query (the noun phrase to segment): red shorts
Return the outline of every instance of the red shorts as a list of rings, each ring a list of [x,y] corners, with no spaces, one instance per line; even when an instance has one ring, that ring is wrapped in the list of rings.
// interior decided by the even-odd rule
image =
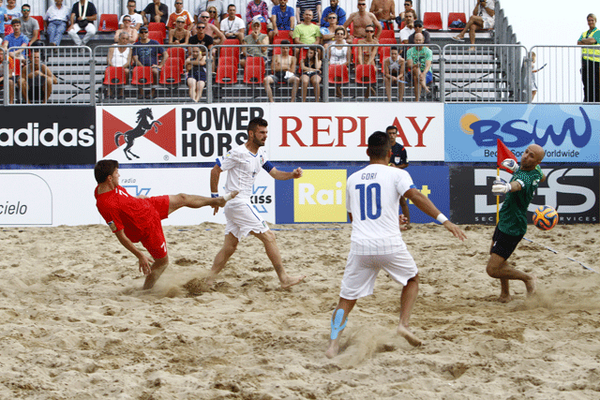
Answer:
[[[164,235],[162,227],[161,220],[168,217],[169,205],[169,196],[167,195],[161,196],[151,197],[147,199],[152,205],[156,212],[148,222],[147,228],[144,236],[140,240],[142,244],[148,251],[155,260],[166,257],[167,253],[166,241]]]

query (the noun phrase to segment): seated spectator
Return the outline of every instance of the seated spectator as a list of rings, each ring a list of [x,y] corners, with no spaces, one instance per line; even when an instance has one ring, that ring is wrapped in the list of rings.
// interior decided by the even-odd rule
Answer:
[[[245,30],[245,26],[244,21],[240,18],[236,16],[236,6],[233,4],[229,4],[227,11],[227,17],[222,20],[220,24],[221,30],[227,39],[238,39],[239,43],[241,44],[244,38]]]
[[[194,22],[196,25],[199,21],[200,14],[204,11],[208,11],[211,6],[214,6],[217,10],[217,15],[221,18],[225,17],[226,10],[225,6],[221,0],[200,0],[199,4],[195,11],[194,16]],[[192,34],[196,34],[193,31]]]
[[[379,21],[381,25],[382,29],[394,29],[395,9],[395,0],[373,0],[369,11],[374,14]]]
[[[220,17],[218,14],[217,8],[213,5],[210,5],[206,11],[208,12],[210,17],[209,18],[208,23],[215,26],[216,28],[220,30]]]
[[[375,36],[379,37],[382,29],[380,24],[374,14],[366,10],[366,0],[358,0],[358,11],[351,14],[350,15],[344,24],[344,28],[348,28],[353,23],[353,31],[348,40],[350,43],[356,38],[360,39],[362,38],[366,38],[366,32],[365,32],[367,25],[373,25],[376,30]]]
[[[399,48],[393,45],[390,50],[390,57],[386,58],[383,64],[385,85],[387,100],[391,102],[391,91],[392,83],[397,84],[399,92],[398,97],[398,101],[402,102],[405,88],[404,73],[404,60],[399,55]]]
[[[269,44],[268,39],[268,35],[261,33],[261,23],[256,20],[251,24],[251,32],[244,38],[243,43],[250,45],[263,45],[267,46]],[[242,49],[242,60],[241,58],[240,63],[244,68],[246,63],[245,58],[250,57],[263,57],[265,60],[265,64],[267,61],[267,47],[251,47],[244,46]]]
[[[136,0],[128,0],[127,5],[127,14],[122,15],[119,21],[119,26],[122,27],[124,17],[128,15],[131,19],[131,24],[138,32],[140,28],[144,23],[144,20],[141,14],[137,12],[136,7]]]
[[[213,38],[209,35],[205,34],[207,23],[201,21],[197,25],[197,34],[190,37],[189,42],[190,45],[198,44],[203,45],[210,50],[213,46],[214,42]]]
[[[427,94],[431,90],[426,86],[431,83],[433,78],[431,70],[432,58],[432,51],[427,47],[423,45],[424,41],[424,37],[421,33],[420,34],[415,35],[415,47],[411,47],[407,52],[407,57],[408,81],[412,80],[415,88],[415,101],[419,101],[422,88]]]
[[[303,19],[302,23],[296,25],[294,29],[292,37],[294,41],[294,44],[304,44],[309,45],[316,44],[320,44],[322,39],[322,35],[319,26],[312,23],[313,13],[311,10],[307,9],[303,15]],[[298,58],[298,48],[295,48],[296,53],[295,54]]]
[[[131,47],[110,47],[108,51],[107,60],[108,67],[123,67],[126,74],[128,75],[130,71],[132,62],[132,54]],[[127,31],[122,29],[118,31],[119,35],[117,39],[117,45],[124,46],[132,43],[131,42],[130,37]],[[113,90],[113,86],[108,86],[108,94],[109,98],[113,98],[124,99],[124,89],[122,86],[118,88],[118,92]]]
[[[319,57],[319,52],[312,47],[308,49],[307,54],[300,62],[302,74],[301,78],[302,88],[302,102],[306,102],[306,96],[309,83],[313,87],[315,94],[315,102],[320,101],[320,95],[321,73],[322,63]]]
[[[264,86],[266,90],[269,102],[274,102],[271,84],[283,84],[292,85],[291,102],[295,102],[299,83],[299,78],[293,73],[296,69],[296,57],[290,54],[290,42],[287,40],[282,40],[281,45],[281,53],[277,54],[274,54],[272,62],[272,74],[265,77],[264,80]]]
[[[346,37],[347,32],[345,28],[338,26],[335,30],[335,42],[328,47],[329,57],[329,61],[330,65],[340,65],[345,64],[348,68],[351,60],[351,54],[350,47],[347,46]],[[336,85],[336,96],[340,99],[342,96],[341,85]]]
[[[335,32],[338,27],[341,27],[337,23],[337,15],[332,12],[326,17],[329,22],[329,27],[321,27],[320,30],[322,34],[322,42],[325,48],[326,48],[335,41]]]
[[[69,7],[63,5],[63,0],[55,0],[55,4],[50,7],[47,11],[44,20],[45,20],[46,30],[48,37],[49,45],[54,46],[60,46],[63,35],[67,28],[71,11]]]
[[[37,20],[30,17],[31,7],[29,4],[23,4],[21,8],[22,15],[21,20],[21,29],[23,34],[28,38],[30,43],[36,42],[39,38],[39,24]]]
[[[278,35],[279,30],[288,31],[293,31],[296,25],[296,21],[293,8],[287,6],[288,0],[279,0],[279,5],[272,8],[271,25],[272,23],[273,29],[269,33],[270,40],[272,41],[274,37]]]
[[[330,14],[332,13],[336,14],[336,20],[337,24],[343,25],[346,20],[346,14],[345,10],[341,8],[338,4],[339,4],[339,0],[330,0],[330,6],[325,9],[322,14],[321,22],[320,23],[321,27],[326,27],[326,28],[330,27],[330,23],[329,18]],[[329,30],[333,35],[335,28]]]
[[[176,28],[176,23],[181,17],[184,21],[184,25],[183,28],[187,30],[191,30],[193,23],[193,17],[188,11],[183,9],[183,0],[175,0],[175,12],[171,13],[168,20],[167,25],[167,29],[172,30]]]
[[[411,0],[405,0],[404,3],[404,9],[399,15],[397,21],[399,29],[401,25],[401,22],[405,20],[407,14],[411,13],[414,15],[415,19],[417,18],[416,11],[412,8],[413,6],[413,1]]]
[[[321,18],[322,8],[321,4],[321,0],[296,0],[296,15],[300,16],[304,16],[305,10],[309,10],[312,12],[311,17],[311,22],[314,22],[318,26]]]
[[[22,14],[19,7],[16,6],[16,0],[7,0],[6,8],[7,10],[5,14],[5,21],[11,21],[14,19],[20,19],[22,16]]]
[[[410,13],[407,13],[404,20],[405,24],[404,28],[400,30],[400,43],[403,44],[408,44],[409,37],[415,32],[414,23],[415,19],[415,14],[408,12]]]
[[[4,38],[5,29],[4,22],[5,24],[5,19],[8,20],[8,16],[6,15],[7,11],[7,9],[4,5],[2,0],[0,0],[0,38]]]
[[[188,44],[191,34],[189,30],[185,29],[186,21],[186,17],[181,16],[176,19],[176,28],[169,30],[169,37],[168,44]]]
[[[375,59],[377,55],[378,47],[376,46],[371,46],[367,47],[362,47],[358,52],[358,57],[357,64],[364,64],[375,65]],[[378,40],[374,37],[375,29],[374,25],[368,25],[365,30],[367,37],[358,41],[358,44],[375,45],[379,44]]]
[[[87,0],[81,0],[74,3],[71,11],[70,24],[71,26],[68,31],[69,35],[75,43],[75,44],[79,46],[87,44],[97,31],[94,22],[97,18],[97,10],[93,3]],[[83,39],[83,40],[79,38],[78,33],[81,29],[87,31]]]
[[[265,22],[265,23],[269,20],[268,11],[268,7],[265,1],[261,0],[250,0],[246,8],[246,22],[247,26],[251,26],[252,22],[256,17],[259,22]]]
[[[41,63],[41,50],[32,50],[30,53],[30,58],[27,64],[23,69],[21,75],[21,90],[23,98],[27,103],[47,103],[52,91],[53,84],[58,83],[58,79],[45,64]]]
[[[223,43],[226,39],[224,35],[215,25],[208,23],[209,19],[210,19],[210,15],[207,10],[200,13],[200,21],[206,24],[205,34],[211,36],[215,45],[219,45]]]
[[[13,31],[13,33],[6,35],[3,41],[2,46],[6,51],[12,48],[21,47],[21,49],[11,51],[9,54],[10,57],[15,58],[24,59],[23,49],[28,46],[29,42],[28,38],[21,33],[21,24],[20,19],[15,18],[11,20],[11,24]]]
[[[115,33],[114,38],[114,42],[116,43],[120,42],[121,33],[127,33],[128,42],[125,44],[131,44],[135,43],[138,39],[138,33],[136,29],[132,25],[132,19],[129,15],[125,15],[123,19],[123,23],[122,28],[118,29]]]
[[[10,104],[14,103],[14,78],[13,74],[14,70],[14,59],[9,56],[8,61],[8,76],[4,77],[4,67],[0,68],[0,89],[4,89],[5,85],[5,82],[8,82],[9,100]],[[0,50],[0,65],[4,65],[5,52]]]
[[[431,43],[430,34],[428,31],[423,29],[423,21],[419,20],[417,20],[413,23],[415,32],[409,36],[408,41],[409,44],[415,44],[414,38],[417,33],[421,33],[424,37],[424,42],[425,44],[429,44]]]
[[[191,49],[191,56],[186,59],[185,64],[185,68],[187,72],[187,77],[186,81],[189,89],[189,96],[194,102],[198,102],[202,96],[203,90],[206,84],[207,77],[206,64],[206,55],[197,46]]]
[[[147,5],[141,13],[141,14],[144,19],[144,26],[151,22],[162,23],[167,24],[169,15],[168,6],[159,0],[152,0],[152,2]]]
[[[460,41],[464,41],[465,32],[469,32],[470,40],[470,44],[475,44],[475,38],[476,30],[481,29],[493,29],[495,22],[495,0],[476,0],[476,5],[473,11],[473,13],[469,20],[461,32],[456,36],[452,37],[453,40]]]
[[[158,83],[161,68],[163,67],[168,57],[168,53],[165,52],[163,47],[155,46],[160,44],[155,40],[148,38],[148,28],[144,26],[140,28],[139,35],[139,40],[133,45],[133,66],[141,66],[152,67],[152,71],[154,76],[154,82]],[[156,98],[156,89],[153,87],[150,94],[145,97],[148,99],[152,99]],[[143,88],[139,87],[138,99],[143,99]],[[143,45],[155,45],[151,47]]]

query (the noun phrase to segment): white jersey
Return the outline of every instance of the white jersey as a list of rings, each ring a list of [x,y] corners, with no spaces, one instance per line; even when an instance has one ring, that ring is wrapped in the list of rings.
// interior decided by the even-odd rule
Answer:
[[[409,189],[415,187],[409,174],[404,170],[380,164],[371,164],[348,177],[346,202],[347,210],[352,216],[351,253],[363,255],[390,254],[406,248],[402,239],[399,224],[399,199]]]
[[[217,159],[217,163],[223,171],[227,171],[227,175],[225,187],[226,192],[230,192],[236,190],[240,192],[234,200],[238,200],[249,201],[252,194],[252,190],[256,177],[263,167],[268,161],[266,154],[260,147],[255,155],[247,149],[244,144],[229,151],[222,157]]]

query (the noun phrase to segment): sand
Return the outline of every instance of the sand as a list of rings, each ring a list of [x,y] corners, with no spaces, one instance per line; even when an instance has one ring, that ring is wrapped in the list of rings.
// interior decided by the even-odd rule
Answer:
[[[600,399],[600,274],[585,270],[579,262],[599,272],[600,225],[559,226],[547,233],[530,227],[526,237],[535,242],[522,242],[511,260],[520,268],[538,276],[538,296],[527,300],[522,282],[512,282],[513,302],[498,304],[499,284],[484,273],[493,227],[464,226],[469,239],[462,244],[437,224],[418,225],[403,235],[420,268],[420,291],[411,322],[414,333],[425,342],[415,349],[394,333],[398,322],[400,286],[381,273],[373,296],[358,301],[342,337],[340,354],[332,360],[325,358],[331,313],[335,306],[349,246],[350,226],[345,224],[274,226],[288,273],[308,275],[305,282],[288,290],[279,289],[277,278],[257,238],[244,240],[211,290],[200,282],[222,244],[223,225],[205,223],[196,227],[165,227],[171,264],[152,291],[141,291],[143,280],[134,258],[103,225],[45,228],[2,228],[0,234],[3,255],[0,260],[0,398],[5,399],[379,399]]]

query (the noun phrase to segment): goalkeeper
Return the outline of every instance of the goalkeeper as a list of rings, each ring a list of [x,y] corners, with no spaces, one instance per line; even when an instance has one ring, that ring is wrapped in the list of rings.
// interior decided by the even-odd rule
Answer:
[[[526,212],[539,183],[546,179],[539,165],[544,157],[545,153],[542,147],[535,144],[530,144],[522,155],[520,167],[514,160],[509,158],[502,161],[502,165],[513,172],[513,176],[509,183],[501,179],[494,181],[492,191],[495,195],[507,194],[499,214],[499,221],[494,232],[492,242],[489,259],[486,270],[491,277],[501,279],[501,290],[499,301],[508,303],[511,299],[509,288],[509,280],[522,280],[526,287],[528,297],[536,292],[536,277],[515,269],[506,262],[526,232],[527,228]]]

